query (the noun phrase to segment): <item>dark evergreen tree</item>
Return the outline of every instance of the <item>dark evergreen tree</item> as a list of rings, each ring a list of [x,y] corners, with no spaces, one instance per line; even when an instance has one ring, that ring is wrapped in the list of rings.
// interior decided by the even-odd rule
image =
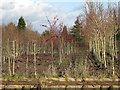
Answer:
[[[73,27],[71,31],[71,33],[73,37],[76,41],[78,45],[80,45],[82,41],[82,37],[81,30],[82,26],[81,28],[81,24],[79,20],[79,18],[78,16],[76,22],[75,20],[75,25]]]
[[[17,26],[19,30],[25,30],[26,26],[26,24],[24,18],[22,16],[19,18],[18,25]]]

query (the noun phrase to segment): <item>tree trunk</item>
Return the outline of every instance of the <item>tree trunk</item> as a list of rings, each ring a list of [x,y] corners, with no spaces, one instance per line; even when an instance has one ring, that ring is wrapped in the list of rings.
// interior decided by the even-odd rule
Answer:
[[[12,75],[11,70],[11,57],[10,53],[11,55],[9,44],[9,40],[8,38],[7,45],[7,51],[8,63],[8,67],[9,75],[11,76]]]
[[[9,75],[11,76],[12,75],[11,70],[11,60],[9,56],[8,58],[8,65]]]
[[[112,40],[112,73],[113,77],[115,73],[114,62],[115,53],[114,46],[114,37],[113,35],[111,42]]]
[[[51,39],[51,52],[52,58],[54,53],[53,48],[53,41]]]
[[[106,44],[105,35],[103,38],[103,58],[105,69],[107,67],[106,62]]]
[[[13,75],[15,75],[15,41],[12,42],[13,46]]]
[[[59,49],[59,59],[60,57],[59,66],[62,62],[62,45],[60,37],[59,39],[59,46],[60,44]]]
[[[29,41],[27,44],[27,54],[26,67],[26,76],[28,76],[28,62],[29,58],[28,60],[29,50]]]
[[[34,48],[34,73],[35,77],[37,77],[37,73],[36,64],[36,43],[33,44]]]

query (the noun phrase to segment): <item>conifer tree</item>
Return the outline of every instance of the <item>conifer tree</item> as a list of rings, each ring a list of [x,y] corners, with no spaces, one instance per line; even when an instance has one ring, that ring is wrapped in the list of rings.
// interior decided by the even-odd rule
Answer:
[[[26,24],[24,18],[22,16],[19,18],[18,25],[17,26],[19,30],[25,30],[26,26]]]
[[[75,24],[72,29],[71,33],[74,39],[76,40],[77,44],[81,45],[80,44],[82,39],[81,30],[81,24],[79,20],[79,17],[77,17],[77,21],[76,19]]]

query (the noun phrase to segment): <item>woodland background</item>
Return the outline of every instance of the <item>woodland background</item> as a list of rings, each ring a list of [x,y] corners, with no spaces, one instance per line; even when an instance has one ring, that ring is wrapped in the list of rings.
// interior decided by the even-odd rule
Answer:
[[[30,25],[26,25],[26,20],[25,22],[24,17],[21,16],[18,22],[17,26],[13,23],[12,22],[7,25],[2,25],[2,71],[3,77],[16,77],[14,76],[21,77],[25,77],[29,78],[34,77],[36,78],[41,77],[65,77],[63,76],[71,77],[75,78],[77,81],[77,78],[92,77],[102,78],[106,77],[107,78],[114,77],[119,78],[120,76],[120,30],[118,12],[118,6],[115,4],[108,4],[107,8],[103,8],[103,3],[99,2],[86,2],[86,3],[83,7],[83,12],[85,13],[82,13],[76,17],[76,20],[74,24],[71,28],[68,28],[63,22],[59,23],[60,18],[56,16],[54,18],[53,16],[53,21],[51,21],[47,18],[46,20],[48,21],[49,25],[40,25],[40,27],[44,27],[47,29],[41,34],[36,31],[32,30],[32,28]]]

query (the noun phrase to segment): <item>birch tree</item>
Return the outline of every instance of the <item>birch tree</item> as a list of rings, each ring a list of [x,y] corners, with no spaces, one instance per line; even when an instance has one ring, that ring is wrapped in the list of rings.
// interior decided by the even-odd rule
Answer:
[[[113,77],[115,73],[114,65],[115,64],[114,62],[116,56],[117,58],[117,54],[116,51],[117,53],[116,49],[117,51],[116,43],[116,38],[115,38],[117,31],[116,33],[118,26],[115,22],[114,15],[114,9],[113,7],[103,10],[103,7],[101,3],[99,3],[87,2],[85,11],[86,17],[86,26],[87,24],[86,28],[90,30],[89,37],[90,38],[89,41],[89,47],[90,51],[92,51],[97,58],[96,58],[100,63],[101,65],[104,64],[104,67],[107,68],[108,66],[107,67],[107,62],[110,62],[112,65],[112,67]],[[111,54],[112,57],[111,60],[108,60],[106,54],[107,53]],[[108,46],[109,44],[109,48]]]

